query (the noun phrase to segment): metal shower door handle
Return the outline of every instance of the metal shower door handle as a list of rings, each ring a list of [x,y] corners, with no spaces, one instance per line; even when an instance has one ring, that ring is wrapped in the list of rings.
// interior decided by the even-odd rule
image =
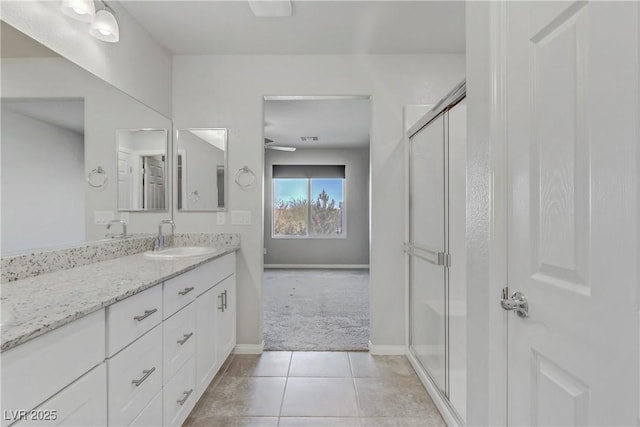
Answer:
[[[501,301],[501,305],[503,309],[508,311],[515,310],[517,315],[522,318],[526,318],[529,317],[528,310],[528,304],[527,300],[525,296],[522,292],[517,291],[512,294],[510,298],[503,298]]]

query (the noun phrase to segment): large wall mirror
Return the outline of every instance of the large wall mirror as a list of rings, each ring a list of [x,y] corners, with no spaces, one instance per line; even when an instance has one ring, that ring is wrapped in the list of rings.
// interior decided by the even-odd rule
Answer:
[[[2,255],[74,245],[104,239],[107,233],[105,221],[122,219],[128,221],[128,233],[155,233],[160,220],[170,218],[171,192],[167,190],[172,168],[171,157],[167,155],[167,139],[171,132],[171,120],[52,51],[0,20],[1,89],[1,189],[2,195],[1,240]],[[120,142],[142,153],[131,159],[131,177],[129,198],[121,197],[118,150]],[[140,175],[146,163],[155,167],[153,178]],[[144,149],[145,139],[153,140],[156,148]],[[157,184],[158,175],[162,175],[165,183]],[[145,185],[152,179],[156,188]]]
[[[118,192],[118,210],[123,211],[167,211],[167,193],[169,186],[167,180],[167,146],[168,142],[166,129],[133,129],[133,130],[117,130]]]
[[[227,128],[199,128],[197,129],[178,129],[175,158],[177,186],[177,192],[176,196],[178,211],[226,211],[227,202]]]

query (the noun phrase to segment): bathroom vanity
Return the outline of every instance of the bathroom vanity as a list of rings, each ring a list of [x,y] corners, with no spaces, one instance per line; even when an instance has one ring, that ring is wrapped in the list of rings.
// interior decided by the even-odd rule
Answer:
[[[235,346],[236,338],[235,311],[235,247],[227,247],[214,254],[173,260],[154,260],[138,254],[3,284],[2,362],[2,426],[53,425],[129,426],[180,426]]]

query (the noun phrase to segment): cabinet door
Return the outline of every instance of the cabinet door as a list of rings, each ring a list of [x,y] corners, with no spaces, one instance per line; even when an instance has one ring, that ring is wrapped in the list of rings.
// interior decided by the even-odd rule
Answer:
[[[58,393],[34,410],[27,413],[27,418],[13,425],[15,426],[30,426],[34,425],[41,426],[107,426],[107,388],[106,365],[102,363],[69,386]]]
[[[236,307],[235,296],[236,292],[235,275],[231,275],[215,287],[222,296],[223,309],[217,311],[218,315],[217,329],[218,347],[217,345],[218,357],[218,363],[222,364],[227,357],[231,352],[235,346],[236,340]]]
[[[221,293],[218,287],[213,287],[198,297],[195,302],[196,306],[196,391],[198,398],[202,395],[213,378],[218,368],[217,353],[217,314],[220,309],[222,302]]]

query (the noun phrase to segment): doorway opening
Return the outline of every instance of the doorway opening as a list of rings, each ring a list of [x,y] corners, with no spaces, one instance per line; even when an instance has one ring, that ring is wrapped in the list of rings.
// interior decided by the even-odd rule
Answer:
[[[263,278],[264,337],[266,350],[330,350],[339,351],[368,350],[369,334],[369,235],[370,179],[369,143],[371,123],[371,101],[369,96],[334,96],[292,97],[274,96],[264,98],[265,183],[264,188],[264,260],[265,270]]]

